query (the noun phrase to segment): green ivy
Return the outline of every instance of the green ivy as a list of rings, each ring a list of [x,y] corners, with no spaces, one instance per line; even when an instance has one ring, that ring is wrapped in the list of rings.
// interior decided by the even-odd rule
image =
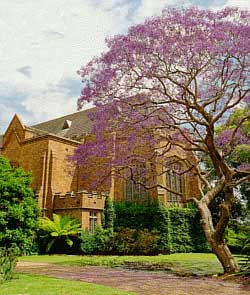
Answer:
[[[102,225],[104,229],[109,229],[113,230],[114,225],[115,213],[113,203],[108,196],[105,200],[104,209],[102,213]]]
[[[197,209],[193,208],[184,208],[174,207],[168,208],[164,207],[157,202],[152,203],[148,202],[146,205],[123,202],[115,202],[114,205],[116,216],[114,224],[114,230],[116,231],[122,228],[129,228],[138,230],[147,229],[150,231],[157,231],[159,236],[158,243],[158,251],[162,253],[189,252],[209,252],[210,250],[200,224],[200,218]]]

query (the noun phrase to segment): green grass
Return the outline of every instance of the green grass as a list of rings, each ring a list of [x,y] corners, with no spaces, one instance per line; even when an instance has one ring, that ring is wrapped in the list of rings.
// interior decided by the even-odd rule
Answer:
[[[59,255],[52,255],[32,256],[20,257],[19,261],[42,262],[54,263],[64,265],[75,265],[79,266],[92,265],[101,266],[116,267],[123,266],[129,263],[150,264],[155,265],[159,264],[164,266],[170,269],[174,272],[181,273],[188,273],[198,275],[209,275],[213,274],[222,273],[223,270],[218,260],[214,254],[208,253],[179,253],[177,254],[166,255],[150,256],[81,256]]]
[[[137,293],[121,291],[108,287],[100,285],[60,279],[51,278],[44,276],[29,275],[23,274],[18,274],[17,278],[0,285],[0,295],[91,295],[136,295]]]

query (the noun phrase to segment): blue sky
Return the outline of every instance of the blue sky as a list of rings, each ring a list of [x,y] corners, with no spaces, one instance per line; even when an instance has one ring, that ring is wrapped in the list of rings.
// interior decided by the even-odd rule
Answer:
[[[76,111],[76,103],[82,87],[80,77],[75,73],[80,67],[94,56],[105,50],[105,37],[119,33],[125,32],[130,25],[141,22],[148,16],[159,14],[164,6],[168,5],[177,6],[197,5],[204,8],[217,9],[227,6],[235,6],[250,9],[249,0],[205,0],[201,1],[197,0],[184,1],[180,0],[105,0],[45,0],[41,1],[27,0],[1,0],[0,23],[0,134],[4,132],[14,114],[19,113],[25,125],[29,125]]]

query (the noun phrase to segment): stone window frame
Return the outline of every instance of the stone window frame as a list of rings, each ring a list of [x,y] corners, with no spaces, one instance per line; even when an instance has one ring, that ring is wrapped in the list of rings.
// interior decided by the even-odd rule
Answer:
[[[90,210],[89,213],[89,230],[91,233],[95,233],[94,232],[98,224],[98,218],[97,213],[98,215],[97,211],[93,210]]]

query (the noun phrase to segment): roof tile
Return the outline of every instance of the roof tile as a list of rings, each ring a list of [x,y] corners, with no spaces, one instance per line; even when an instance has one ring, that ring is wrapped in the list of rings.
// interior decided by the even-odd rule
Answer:
[[[92,128],[92,123],[88,115],[93,111],[93,107],[92,109],[84,110],[58,118],[37,124],[36,124],[30,127],[40,130],[60,136],[71,139],[78,140],[83,136],[90,133]],[[70,127],[65,129],[65,122],[67,121],[71,121]]]

